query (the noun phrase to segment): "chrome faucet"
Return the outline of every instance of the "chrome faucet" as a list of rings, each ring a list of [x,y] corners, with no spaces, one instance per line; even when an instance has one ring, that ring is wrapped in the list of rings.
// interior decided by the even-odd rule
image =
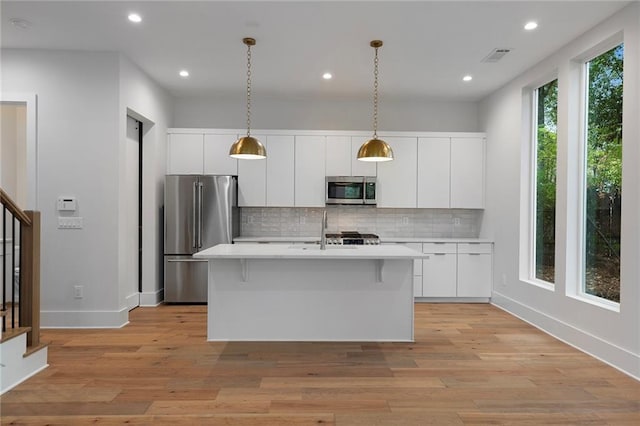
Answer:
[[[326,239],[327,219],[327,211],[325,210],[324,209],[323,213],[321,230],[320,247],[321,250],[326,250]]]

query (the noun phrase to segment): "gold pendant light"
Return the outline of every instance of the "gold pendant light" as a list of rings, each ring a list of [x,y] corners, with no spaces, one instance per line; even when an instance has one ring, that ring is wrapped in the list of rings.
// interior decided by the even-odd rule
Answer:
[[[244,38],[243,42],[247,47],[247,92],[247,135],[238,139],[230,148],[229,155],[234,158],[241,159],[262,159],[266,158],[266,149],[259,140],[250,135],[250,123],[251,91],[251,47],[257,43],[254,38]]]
[[[364,143],[360,148],[357,155],[357,159],[361,161],[378,162],[389,161],[393,160],[393,152],[390,146],[385,141],[378,139],[377,132],[378,106],[378,48],[382,46],[383,42],[380,40],[372,40],[369,45],[375,49],[374,66],[374,100],[373,123],[373,138]]]

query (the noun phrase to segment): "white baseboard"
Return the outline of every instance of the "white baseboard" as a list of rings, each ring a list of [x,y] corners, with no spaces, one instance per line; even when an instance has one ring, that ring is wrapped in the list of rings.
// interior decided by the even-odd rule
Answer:
[[[144,306],[149,307],[158,306],[164,299],[164,289],[160,289],[153,292],[144,292],[140,293],[140,306]]]
[[[640,356],[579,328],[530,307],[499,293],[494,292],[490,302],[497,307],[517,317],[552,336],[596,358],[634,378],[640,381]]]
[[[140,305],[140,292],[136,292],[126,297],[126,305],[129,311]]]
[[[41,328],[119,328],[128,323],[128,306],[118,311],[47,311],[45,310],[41,311]]]

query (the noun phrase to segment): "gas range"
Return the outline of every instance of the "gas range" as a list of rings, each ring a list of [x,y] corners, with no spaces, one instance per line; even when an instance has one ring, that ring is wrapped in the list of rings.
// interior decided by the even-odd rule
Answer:
[[[380,245],[380,240],[378,236],[374,234],[362,234],[356,231],[344,231],[340,233],[326,233],[326,243],[329,245]]]

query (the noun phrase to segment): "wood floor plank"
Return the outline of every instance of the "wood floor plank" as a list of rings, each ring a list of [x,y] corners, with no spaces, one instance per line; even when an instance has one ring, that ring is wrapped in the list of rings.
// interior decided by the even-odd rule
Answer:
[[[31,425],[209,425],[271,426],[292,425],[471,425],[475,424],[556,425],[640,425],[640,382],[487,304],[415,304],[415,343],[337,342],[206,342],[206,306],[164,306],[136,309],[130,313],[130,323],[121,329],[43,330],[42,339],[49,342],[49,367],[0,397],[0,423]]]

